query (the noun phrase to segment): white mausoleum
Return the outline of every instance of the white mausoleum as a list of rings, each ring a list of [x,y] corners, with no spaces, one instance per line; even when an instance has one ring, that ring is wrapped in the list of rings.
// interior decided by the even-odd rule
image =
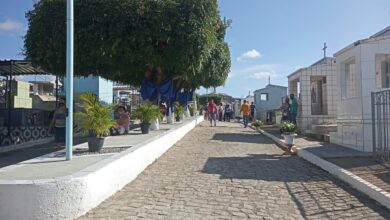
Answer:
[[[299,100],[299,104],[297,120],[298,128],[301,133],[308,134],[313,134],[326,135],[331,131],[335,131],[337,127],[335,126],[337,109],[336,96],[337,96],[336,71],[336,62],[334,58],[326,57],[306,68],[302,68],[287,76],[288,82],[289,94],[294,94]]]
[[[337,81],[339,92],[337,97],[339,101],[337,115],[337,121],[338,127],[337,132],[331,134],[331,142],[346,146],[357,150],[369,152],[373,150],[373,133],[371,103],[371,92],[383,90],[390,87],[390,25],[389,27],[370,37],[370,38],[357,41],[349,45],[335,54],[337,66]]]

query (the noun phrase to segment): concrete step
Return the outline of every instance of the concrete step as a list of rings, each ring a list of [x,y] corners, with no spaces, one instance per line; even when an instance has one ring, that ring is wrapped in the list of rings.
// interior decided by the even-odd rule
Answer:
[[[328,125],[312,125],[312,129],[313,133],[320,134],[329,134],[331,132],[337,132],[337,124],[330,124]]]

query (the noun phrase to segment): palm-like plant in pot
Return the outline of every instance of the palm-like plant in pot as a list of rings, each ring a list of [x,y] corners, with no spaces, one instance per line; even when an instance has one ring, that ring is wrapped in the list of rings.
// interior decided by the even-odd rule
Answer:
[[[190,106],[189,108],[190,114],[191,117],[195,116],[195,107],[194,106]]]
[[[141,104],[133,111],[132,116],[140,120],[141,122],[141,130],[143,134],[145,134],[149,133],[150,127],[150,121],[162,118],[162,114],[158,106],[148,102],[145,103]]]
[[[181,118],[184,113],[184,108],[179,102],[175,102],[174,105],[174,112],[176,116],[176,120],[177,122],[180,121]]]
[[[80,131],[91,134],[90,135],[88,142],[89,151],[93,152],[100,151],[104,144],[104,137],[109,135],[110,129],[115,126],[116,122],[112,118],[112,107],[107,105],[103,105],[95,94],[89,93],[85,93],[80,95],[80,99],[82,102],[81,106],[84,112],[79,112],[75,113],[75,118],[77,122]]]

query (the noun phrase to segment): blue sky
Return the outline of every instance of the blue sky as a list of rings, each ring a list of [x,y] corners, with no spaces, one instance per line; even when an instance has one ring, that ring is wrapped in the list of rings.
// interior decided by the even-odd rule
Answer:
[[[232,19],[233,23],[227,34],[227,41],[230,47],[232,60],[231,72],[225,86],[217,88],[217,92],[223,92],[238,97],[242,97],[255,90],[263,87],[268,84],[268,76],[271,75],[271,84],[288,85],[286,76],[301,67],[308,66],[323,57],[322,45],[326,41],[328,46],[327,54],[331,55],[354,41],[368,37],[373,34],[390,25],[390,0],[219,0],[220,9],[222,16]],[[20,53],[23,46],[23,36],[26,30],[26,21],[24,15],[26,11],[32,8],[33,0],[0,0],[0,59],[11,58],[23,58]]]

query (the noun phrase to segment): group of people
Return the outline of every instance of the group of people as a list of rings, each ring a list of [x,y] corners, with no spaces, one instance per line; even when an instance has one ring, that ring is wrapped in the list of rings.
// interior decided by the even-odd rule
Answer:
[[[210,123],[210,126],[216,126],[217,119],[219,121],[225,121],[230,122],[231,119],[233,115],[233,112],[231,104],[227,103],[226,104],[220,103],[218,107],[214,100],[210,100],[206,106],[205,104],[204,110],[203,108],[205,120],[209,119]]]
[[[233,112],[232,105],[228,103],[224,104],[220,103],[218,107],[214,100],[210,100],[206,107],[204,108],[205,112],[204,115],[206,120],[208,119],[210,122],[210,126],[216,126],[216,121],[225,121],[230,122],[230,121],[233,117]],[[248,101],[244,100],[244,102],[241,107],[240,112],[243,116],[243,118],[244,126],[247,127],[249,122],[254,120],[255,112],[255,106],[253,102],[252,102],[250,106]]]
[[[294,94],[290,94],[290,98],[288,97],[287,96],[283,103],[281,108],[282,112],[282,117],[281,122],[290,122],[296,125],[296,121],[298,108],[298,102],[295,97]],[[250,106],[248,101],[244,100],[244,103],[242,104],[240,112],[243,116],[243,123],[246,128],[249,122],[254,120],[255,116],[255,112],[256,108],[253,102],[252,102]]]
[[[281,122],[290,122],[296,125],[296,121],[298,106],[298,102],[295,97],[294,94],[290,94],[290,98],[288,97],[286,97],[283,103],[281,108],[282,112],[282,117]]]

